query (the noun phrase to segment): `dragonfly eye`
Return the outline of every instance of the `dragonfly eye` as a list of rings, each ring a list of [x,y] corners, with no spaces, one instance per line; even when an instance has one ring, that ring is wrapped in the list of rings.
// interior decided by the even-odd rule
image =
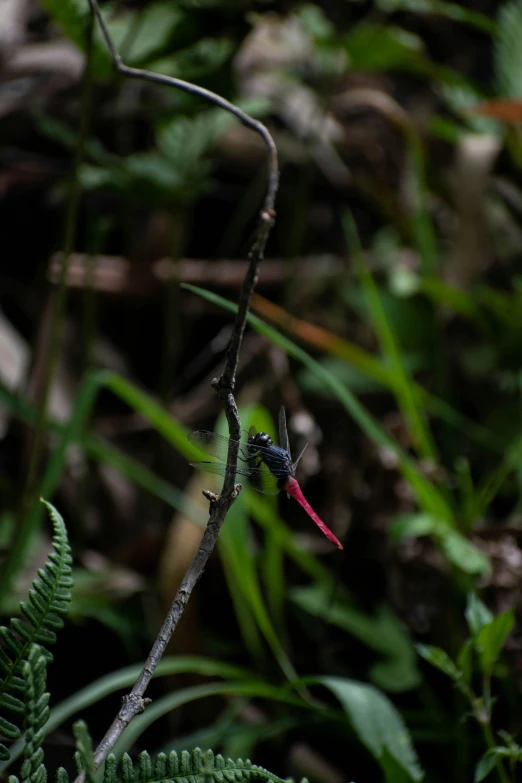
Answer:
[[[252,437],[252,441],[256,446],[265,447],[272,445],[272,440],[268,434],[261,432]]]

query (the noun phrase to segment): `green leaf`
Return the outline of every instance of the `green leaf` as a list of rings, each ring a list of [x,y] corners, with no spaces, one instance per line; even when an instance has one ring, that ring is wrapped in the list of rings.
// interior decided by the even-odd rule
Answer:
[[[210,73],[214,74],[226,61],[232,54],[234,47],[233,41],[228,38],[202,38],[187,48],[176,51],[151,63],[150,68],[155,71],[164,74],[187,80],[198,80]]]
[[[451,527],[445,521],[435,519],[431,514],[414,514],[402,515],[393,522],[391,528],[391,541],[397,542],[409,537],[423,536],[431,534],[443,551],[448,561],[467,574],[480,574],[487,573],[490,569],[489,560],[485,554],[459,532]]]
[[[489,748],[476,766],[474,778],[474,783],[479,783],[484,780],[495,767],[498,760],[498,755],[495,748]]]
[[[437,91],[448,105],[458,116],[461,123],[460,134],[471,131],[475,133],[496,136],[503,136],[505,131],[502,123],[492,118],[474,115],[469,109],[486,100],[487,96],[480,92],[471,85],[467,84],[438,85]],[[430,283],[431,292],[435,291],[436,297],[438,285]]]
[[[470,681],[473,673],[473,638],[468,638],[462,646],[457,657],[457,664],[461,671],[462,675],[462,681],[468,685]]]
[[[354,730],[359,738],[386,771],[386,751],[408,776],[407,780],[420,781],[424,774],[420,766],[407,729],[400,715],[388,698],[374,687],[348,679],[337,677],[321,677],[316,680],[331,690],[340,701]]]
[[[335,38],[336,32],[335,28],[322,9],[317,5],[309,2],[297,7],[294,12],[301,26],[314,40],[319,41],[330,42]]]
[[[407,70],[417,72],[426,70],[423,55],[423,42],[418,36],[400,28],[387,25],[370,25],[365,23],[359,25],[346,36],[344,43],[353,68],[361,70],[385,70],[396,69]]]
[[[290,591],[290,599],[303,610],[316,617],[322,618],[357,638],[370,648],[385,656],[385,660],[372,665],[370,669],[370,677],[378,686],[394,692],[408,690],[417,686],[420,681],[420,674],[417,667],[415,651],[406,629],[390,609],[384,606],[379,608],[375,615],[368,615],[338,598],[332,603],[330,585],[318,584],[309,587],[295,588]]]
[[[484,14],[466,8],[459,4],[442,0],[376,0],[376,4],[383,12],[392,13],[399,11],[407,11],[417,13],[436,14],[458,22],[466,23],[475,27],[485,32],[492,32],[495,28],[494,23]]]
[[[482,574],[487,573],[490,569],[490,563],[488,557],[476,546],[458,531],[446,525],[439,525],[437,533],[440,544],[447,558],[451,563],[464,572],[470,574]]]
[[[510,97],[518,99],[522,93],[522,49],[520,45],[522,38],[522,0],[511,0],[511,2],[504,3],[500,9],[498,17],[498,25],[494,51],[496,80],[499,94],[503,97]]]
[[[437,522],[431,515],[422,513],[418,514],[404,514],[396,518],[392,523],[390,529],[390,538],[393,543],[397,543],[407,538],[414,538],[431,534],[437,529]]]
[[[493,621],[494,617],[490,610],[480,601],[475,592],[471,592],[468,596],[465,614],[466,619],[470,633],[475,637],[483,627],[489,624]]]
[[[87,38],[86,33],[89,22],[89,6],[87,0],[41,0],[40,4],[49,14],[52,18],[62,29],[66,36],[72,40],[79,48],[85,51]],[[92,59],[91,65],[93,74],[98,77],[105,77],[111,73],[113,68],[110,56],[97,25],[94,27]]]
[[[507,638],[513,629],[515,618],[514,609],[510,609],[505,612],[497,616],[489,623],[481,628],[475,639],[475,646],[479,653],[480,658],[483,670],[485,674],[490,675]]]
[[[444,650],[438,647],[429,645],[417,644],[415,646],[418,652],[421,656],[435,667],[443,672],[453,680],[458,681],[461,677],[462,673],[456,665]]]
[[[124,61],[130,64],[139,64],[148,61],[153,54],[161,52],[168,43],[172,31],[182,23],[186,16],[182,10],[172,3],[149,3],[138,10],[120,11],[116,16],[112,16],[107,19],[107,24],[110,34]]]
[[[217,108],[200,112],[193,118],[179,117],[163,125],[157,136],[157,143],[160,150],[171,162],[176,168],[181,167],[186,176],[196,166],[200,163],[202,157],[228,128],[237,122],[236,118],[228,112]]]
[[[318,359],[319,364],[328,372],[337,378],[340,383],[356,394],[367,394],[381,391],[382,387],[380,383],[369,375],[344,359],[333,356],[326,356]],[[304,367],[298,374],[297,379],[300,387],[306,392],[325,397],[332,397],[332,391],[324,387],[324,385],[314,372]]]

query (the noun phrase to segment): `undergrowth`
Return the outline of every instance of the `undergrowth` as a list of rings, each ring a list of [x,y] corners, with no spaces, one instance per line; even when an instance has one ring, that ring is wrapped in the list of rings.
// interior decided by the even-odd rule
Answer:
[[[0,627],[3,646],[0,650],[0,663],[3,675],[1,683],[1,706],[15,714],[19,722],[23,720],[24,737],[23,758],[19,776],[9,775],[8,783],[44,783],[53,776],[44,764],[44,751],[45,727],[50,714],[49,705],[50,695],[46,690],[46,667],[53,659],[47,647],[55,643],[57,630],[61,628],[71,599],[71,558],[66,529],[62,517],[52,505],[44,501],[53,522],[53,551],[49,556],[44,568],[38,570],[39,579],[34,579],[28,602],[21,603],[21,610],[26,620],[12,618],[9,627]],[[148,752],[142,752],[135,763],[126,752],[119,760],[112,753],[104,764],[103,783],[150,783],[164,781],[175,783],[193,783],[259,781],[270,783],[285,783],[282,779],[247,760],[225,758],[212,752],[195,749],[191,752],[158,753],[153,762]],[[84,773],[87,783],[95,783],[94,755],[89,731],[84,721],[78,721],[73,725],[78,748],[75,758],[77,774]],[[21,731],[18,725],[0,716],[0,731],[6,739],[13,741],[20,738]],[[55,776],[56,783],[68,783],[70,777],[64,768],[59,768]],[[8,762],[10,756],[7,745],[1,744],[2,762]]]

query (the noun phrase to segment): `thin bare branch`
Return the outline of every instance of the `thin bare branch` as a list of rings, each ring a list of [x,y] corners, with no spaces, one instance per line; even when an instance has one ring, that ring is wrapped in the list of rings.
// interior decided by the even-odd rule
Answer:
[[[242,340],[251,299],[257,280],[258,270],[275,217],[274,206],[279,177],[276,145],[266,127],[220,96],[183,80],[125,66],[111,38],[96,0],[89,0],[90,7],[96,18],[106,40],[116,70],[125,76],[180,89],[203,98],[231,113],[246,126],[261,135],[269,151],[269,169],[266,195],[260,215],[256,237],[248,258],[249,262],[239,299],[239,303],[222,376],[213,381],[213,386],[224,405],[231,440],[223,489],[219,498],[210,498],[210,515],[202,541],[188,569],[142,671],[130,694],[125,697],[120,710],[95,752],[95,767],[99,768],[133,718],[144,709],[148,700],[143,697],[147,687],[187,604],[192,591],[197,583],[214,548],[225,517],[241,488],[235,481],[239,441],[241,429],[234,393],[235,381]],[[81,774],[74,783],[84,782]]]
[[[137,69],[124,64],[111,38],[100,9],[97,0],[88,0],[91,10],[95,15],[108,46],[115,69],[120,73],[125,76],[176,88],[200,97],[231,113],[243,124],[261,136],[269,152],[269,170],[268,185],[264,203],[263,212],[268,216],[273,216],[273,212],[279,179],[277,148],[271,135],[264,125],[221,96],[206,89],[186,81],[176,78],[141,69]]]

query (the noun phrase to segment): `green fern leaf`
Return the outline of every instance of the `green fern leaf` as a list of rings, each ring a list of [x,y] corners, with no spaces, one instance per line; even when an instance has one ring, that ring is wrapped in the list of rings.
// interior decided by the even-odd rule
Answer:
[[[168,757],[167,764],[167,777],[172,778],[179,774],[179,759],[178,755],[176,751],[171,751]]]
[[[129,755],[126,753],[124,753],[121,762],[121,777],[124,783],[134,783],[134,772],[132,760]]]
[[[78,750],[76,751],[73,756],[74,763],[76,771],[76,774],[79,775],[83,772],[82,760],[81,755]]]
[[[53,551],[49,555],[45,568],[38,571],[39,577],[33,583],[33,589],[29,591],[29,600],[21,604],[22,618],[12,618],[9,628],[0,626],[0,641],[4,644],[0,651],[0,672],[4,675],[0,682],[0,705],[14,713],[22,714],[27,708],[27,701],[23,702],[16,694],[27,693],[27,684],[25,670],[33,645],[39,644],[39,657],[48,662],[53,658],[46,648],[54,643],[56,639],[55,632],[63,626],[63,616],[66,612],[71,598],[71,558],[66,529],[62,518],[52,505],[43,501],[46,505],[53,523]],[[45,667],[39,663],[32,676],[40,676],[45,683]],[[0,748],[0,758],[6,761],[9,757],[7,749],[3,744]],[[46,710],[45,698],[40,704],[31,706],[41,712]],[[15,736],[11,729],[11,733],[1,732],[9,739],[18,738],[20,732]],[[34,773],[39,779],[43,773]]]
[[[77,757],[81,770],[85,772],[85,777],[86,783],[95,783],[94,755],[92,741],[86,725],[84,721],[77,721],[73,727],[73,732],[76,738],[78,750]]]
[[[499,94],[504,97],[520,98],[522,94],[522,49],[520,45],[522,38],[522,0],[514,0],[504,4],[499,12],[497,32],[495,39],[494,53],[496,81]]]
[[[0,761],[8,761],[10,757],[10,754],[8,748],[2,743],[0,743]]]
[[[0,733],[4,735],[7,739],[14,740],[20,738],[20,732],[19,728],[12,723],[6,719],[0,716]]]
[[[186,775],[191,773],[193,771],[200,771],[196,768],[193,770],[191,755],[188,751],[182,751],[181,758],[181,768],[180,770],[182,775]]]
[[[3,694],[0,698],[0,707],[4,707],[14,712],[21,714],[23,714],[24,710],[24,704],[19,698],[15,697],[10,694]]]
[[[21,659],[21,653],[24,648],[22,644],[14,637],[10,629],[0,626],[0,638],[13,654]],[[12,660],[10,668],[12,670]]]
[[[150,755],[145,751],[139,754],[138,761],[138,775],[139,783],[148,783],[152,778],[152,765]]]
[[[43,761],[44,756],[42,746],[44,735],[43,729],[49,714],[48,702],[49,694],[45,692],[46,682],[46,671],[47,661],[38,645],[32,644],[28,658],[23,665],[23,672],[25,688],[24,694],[26,707],[24,759],[21,770],[21,783],[45,783],[47,774]]]
[[[167,775],[167,757],[165,753],[159,753],[156,758],[154,768],[154,775],[156,779],[164,779]],[[177,760],[177,753],[176,758]]]
[[[69,783],[69,777],[67,771],[62,767],[61,767],[56,771],[55,783]]]
[[[117,783],[117,763],[116,758],[114,754],[110,754],[105,762],[104,769],[104,777],[103,779],[104,783]]]

